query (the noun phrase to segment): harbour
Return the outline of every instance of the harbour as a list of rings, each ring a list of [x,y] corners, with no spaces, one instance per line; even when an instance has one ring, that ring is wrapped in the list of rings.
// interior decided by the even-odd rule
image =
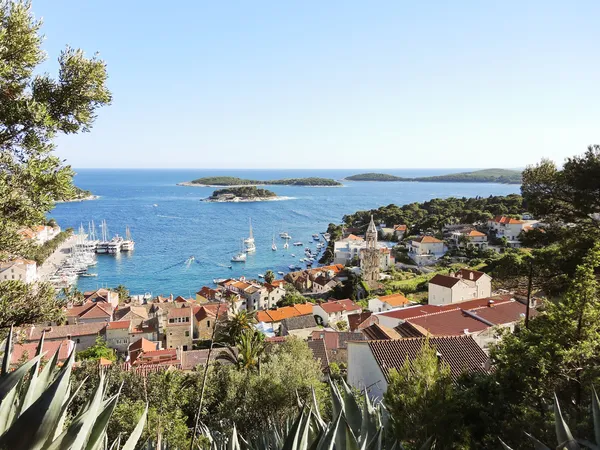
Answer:
[[[315,253],[320,242],[325,248],[327,240],[323,235],[329,223],[341,223],[344,214],[394,203],[401,204],[449,196],[504,195],[519,191],[519,186],[484,183],[403,183],[345,182],[342,188],[270,186],[277,194],[295,198],[285,202],[225,203],[199,202],[210,194],[213,188],[176,186],[179,181],[219,172],[203,170],[81,170],[77,171],[75,183],[101,197],[95,200],[58,204],[50,214],[63,228],[72,227],[77,230],[80,225],[95,221],[98,240],[102,240],[102,221],[107,220],[108,240],[114,238],[114,232],[124,233],[128,225],[135,242],[134,251],[121,251],[113,254],[96,253],[95,277],[78,277],[75,284],[83,291],[105,286],[125,285],[135,294],[146,293],[192,295],[201,285],[210,284],[215,279],[245,276],[253,279],[269,270],[281,276],[289,271],[289,265],[307,267],[300,259],[306,258],[305,250],[307,246]],[[229,171],[219,171],[254,179],[269,179],[318,175],[338,179],[355,172],[307,170],[285,171]],[[235,263],[230,260],[242,250],[243,240],[249,238],[249,218],[252,223],[255,252],[245,254],[245,263]],[[416,175],[436,174],[435,171],[397,171],[393,173]],[[321,235],[320,241],[314,240],[313,234]],[[304,246],[294,246],[293,242],[301,242]],[[320,255],[312,262],[315,268]],[[273,240],[278,248],[272,251]]]

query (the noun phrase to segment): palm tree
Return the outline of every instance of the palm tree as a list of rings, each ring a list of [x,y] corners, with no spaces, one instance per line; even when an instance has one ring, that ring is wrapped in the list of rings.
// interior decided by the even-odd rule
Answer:
[[[219,331],[219,335],[218,340],[229,345],[235,345],[240,337],[245,331],[253,329],[253,325],[257,322],[253,313],[249,313],[245,309],[230,316],[227,321],[223,323]]]
[[[270,284],[271,283],[274,281],[275,277],[275,275],[273,271],[271,270],[267,270],[264,275],[264,278],[266,282]]]
[[[228,352],[218,356],[217,359],[228,361],[236,365],[239,369],[248,370],[259,366],[261,357],[265,349],[264,334],[252,329],[246,329],[237,338],[235,347],[228,347]]]

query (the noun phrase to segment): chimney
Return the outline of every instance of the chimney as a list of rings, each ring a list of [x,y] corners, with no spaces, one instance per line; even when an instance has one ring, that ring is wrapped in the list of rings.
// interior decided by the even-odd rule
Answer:
[[[464,334],[467,335],[469,334],[469,329],[467,328],[466,327],[463,331]]]
[[[469,279],[472,280],[473,280],[474,276],[473,272],[471,270],[469,273]]]

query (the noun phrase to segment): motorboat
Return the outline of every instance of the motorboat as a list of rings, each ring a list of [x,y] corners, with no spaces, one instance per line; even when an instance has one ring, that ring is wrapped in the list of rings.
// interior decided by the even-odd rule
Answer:
[[[296,246],[303,246],[303,243],[298,241],[299,242],[294,242],[293,245]]]
[[[287,232],[283,232],[278,235],[283,239],[291,239],[291,237]]]
[[[318,241],[320,240],[320,235],[318,234],[314,234],[313,235],[312,234],[313,240]]]

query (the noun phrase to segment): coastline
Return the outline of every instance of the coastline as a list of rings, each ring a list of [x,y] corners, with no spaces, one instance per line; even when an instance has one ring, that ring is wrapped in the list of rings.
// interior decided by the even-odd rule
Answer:
[[[99,195],[90,195],[85,197],[67,200],[58,200],[54,202],[56,203],[69,203],[86,201],[95,200],[99,199],[101,197]]]
[[[199,187],[222,188],[235,188],[253,186],[282,186],[305,187],[333,188],[344,187],[344,184],[336,185],[308,185],[286,184],[255,184],[233,185],[214,185],[200,184],[188,182],[180,182],[175,184],[178,186]]]
[[[201,202],[216,203],[226,203],[255,202],[274,201],[278,201],[291,200],[295,197],[280,196],[275,197],[262,197],[246,198],[236,197],[232,199],[211,199],[210,197],[200,200]]]
[[[475,180],[426,180],[418,179],[396,180],[376,180],[378,179],[368,180],[364,179],[358,180],[354,180],[345,178],[341,181],[352,182],[367,182],[390,183],[473,183],[490,184],[513,185],[520,185],[523,183],[517,182],[503,182],[497,181]]]

